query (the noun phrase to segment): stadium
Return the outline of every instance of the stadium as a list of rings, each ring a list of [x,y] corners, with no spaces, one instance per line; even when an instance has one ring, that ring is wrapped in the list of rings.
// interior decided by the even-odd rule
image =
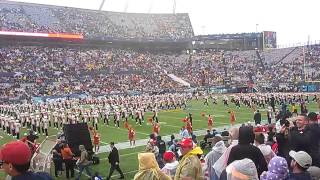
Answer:
[[[103,0],[96,5],[98,10],[53,5],[11,1],[0,1],[0,128],[0,179],[130,179],[142,180],[157,179],[234,180],[238,179],[285,180],[305,179],[320,180],[320,152],[319,148],[320,122],[320,42],[309,41],[284,47],[277,44],[281,36],[275,31],[259,31],[256,23],[256,32],[218,33],[195,33],[196,26],[189,13],[176,13],[177,1],[173,0],[172,13],[145,13],[127,12],[128,3],[123,12],[101,10],[109,2]]]

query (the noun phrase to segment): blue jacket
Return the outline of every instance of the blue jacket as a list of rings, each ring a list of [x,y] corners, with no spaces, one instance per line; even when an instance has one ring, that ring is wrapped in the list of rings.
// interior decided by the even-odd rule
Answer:
[[[27,172],[21,175],[12,177],[11,179],[14,180],[53,180],[53,179],[49,174],[42,172],[35,173],[33,172]]]

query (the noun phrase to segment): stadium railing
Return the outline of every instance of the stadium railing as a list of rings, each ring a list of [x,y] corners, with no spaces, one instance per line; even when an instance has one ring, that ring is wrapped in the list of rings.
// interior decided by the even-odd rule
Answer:
[[[52,156],[51,152],[54,147],[56,144],[56,140],[52,138],[47,138],[43,141],[42,141],[38,148],[36,150],[31,160],[31,162],[30,169],[35,172],[46,172],[50,174],[51,174],[50,169],[51,171],[51,162]]]

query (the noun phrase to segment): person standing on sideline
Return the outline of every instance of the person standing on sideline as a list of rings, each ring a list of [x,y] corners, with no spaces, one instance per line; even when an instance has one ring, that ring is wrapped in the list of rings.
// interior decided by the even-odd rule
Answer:
[[[111,166],[109,172],[109,176],[108,174],[107,180],[109,180],[111,177],[115,169],[116,170],[119,172],[120,176],[119,180],[120,179],[124,179],[124,177],[123,173],[120,168],[119,163],[119,154],[117,149],[114,145],[114,142],[111,142],[110,145],[111,151],[108,156],[108,159]]]
[[[79,145],[79,150],[81,151],[81,155],[79,160],[77,161],[77,165],[79,168],[79,173],[76,179],[79,180],[82,174],[83,170],[86,170],[88,176],[89,175],[91,178],[92,174],[90,168],[90,167],[92,163],[92,161],[89,161],[89,155],[84,145]]]
[[[267,116],[268,124],[271,124],[272,120],[272,116],[273,114],[272,109],[270,106],[267,111]]]
[[[259,111],[258,109],[254,115],[255,126],[256,125],[261,124],[261,113]]]
[[[71,178],[74,178],[74,162],[73,157],[74,155],[68,145],[69,144],[64,144],[62,149],[61,152],[62,157],[65,164],[65,166],[66,178],[69,179],[69,171],[71,174]]]
[[[97,130],[93,130],[93,139],[94,151],[96,154],[99,150],[100,146],[100,135]]]

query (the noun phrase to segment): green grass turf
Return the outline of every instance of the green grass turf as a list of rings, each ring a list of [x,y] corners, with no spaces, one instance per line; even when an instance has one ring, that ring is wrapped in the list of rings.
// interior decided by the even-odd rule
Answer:
[[[236,117],[236,123],[241,123],[249,121],[253,121],[253,110],[242,105],[240,109],[236,109],[232,103],[229,107],[224,107],[220,99],[218,105],[214,105],[210,104],[208,107],[203,105],[203,100],[195,101],[197,100],[192,100],[188,105],[186,110],[179,109],[175,110],[161,111],[157,114],[161,123],[161,128],[160,132],[161,136],[179,133],[179,128],[185,124],[181,121],[190,111],[193,115],[193,130],[207,129],[207,118],[202,117],[200,113],[211,114],[214,116],[214,126],[217,127],[229,124],[229,116],[228,112],[230,108],[235,111]],[[138,168],[137,152],[143,151],[144,147],[137,147],[135,148],[127,149],[119,151],[120,155],[120,165],[127,179],[132,179]],[[122,125],[120,129],[113,127],[113,120],[111,117],[110,125],[112,126],[107,127],[103,125],[103,121],[100,121],[99,128],[99,132],[101,136],[102,146],[112,141],[116,142],[127,142],[127,131]],[[129,123],[136,129],[136,139],[143,139],[148,138],[148,136],[152,131],[151,125],[147,124],[147,119],[151,117],[152,113],[145,113],[145,122],[142,126],[136,125],[134,120],[129,119]],[[92,167],[93,171],[97,171],[104,177],[106,177],[109,171],[110,166],[106,159],[108,153],[102,153],[98,156],[102,159],[100,164]],[[4,136],[0,140],[0,144],[13,140],[13,138],[4,134],[1,130],[0,136]],[[311,103],[307,105],[309,111],[318,111],[317,104]],[[49,130],[49,135],[55,135],[58,130],[51,128]],[[263,119],[266,119],[266,111],[261,109]],[[44,136],[40,135],[39,143],[43,140]],[[65,174],[57,179],[61,180],[65,178]],[[0,172],[0,179],[4,176]],[[27,132],[24,128],[21,132]],[[118,172],[113,172],[115,176]],[[83,174],[83,179],[87,179]],[[202,139],[200,136],[198,140]]]

